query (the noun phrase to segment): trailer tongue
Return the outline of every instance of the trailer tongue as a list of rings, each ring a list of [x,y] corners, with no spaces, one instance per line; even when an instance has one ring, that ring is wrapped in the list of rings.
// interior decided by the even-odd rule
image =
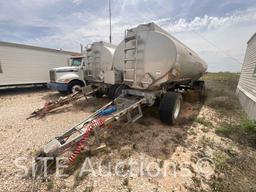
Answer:
[[[98,131],[102,130],[123,117],[126,117],[128,123],[132,123],[143,117],[142,109],[142,105],[150,106],[154,105],[157,99],[160,99],[160,103],[159,108],[160,119],[165,123],[170,124],[174,123],[178,118],[181,108],[182,97],[178,90],[183,91],[188,89],[195,90],[202,89],[194,84],[190,86],[187,81],[178,81],[174,82],[174,86],[169,85],[168,89],[173,89],[173,92],[161,90],[148,91],[144,91],[133,89],[129,89],[123,88],[121,95],[101,108],[78,124],[73,127],[61,135],[56,137],[44,146],[39,156],[42,157],[57,157],[75,147],[75,149],[69,159],[69,163],[72,163],[84,148],[89,146],[87,142],[92,132],[94,132],[94,139],[98,145]],[[167,85],[163,84],[163,89]]]
[[[50,167],[55,164],[54,159],[59,156],[71,150],[75,145],[75,149],[69,157],[67,164],[72,164],[85,147],[89,147],[88,139],[93,131],[94,133],[95,141],[99,149],[101,148],[98,137],[98,133],[106,128],[111,127],[112,122],[118,121],[122,117],[127,117],[127,122],[134,122],[143,117],[141,106],[142,104],[146,104],[147,102],[145,97],[138,97],[130,96],[126,93],[123,93],[122,95],[107,104],[85,119],[81,122],[70,129],[60,136],[56,137],[45,145],[42,150],[35,159],[35,171],[33,176],[32,185],[32,191],[34,192],[38,181],[37,179],[39,175],[40,176],[44,175],[46,169],[45,166],[45,162],[41,160],[44,158],[49,158],[54,161],[52,161],[48,164],[46,163],[47,167]]]
[[[64,97],[60,97],[56,100],[52,101],[52,100],[45,102],[44,106],[41,108],[37,109],[33,112],[30,115],[27,119],[27,120],[35,117],[41,118],[48,114],[49,113],[59,108],[69,104],[73,102],[77,101],[82,98],[83,98],[84,96],[87,101],[87,97],[92,95],[98,91],[98,89],[92,89],[91,86],[86,86],[88,87],[85,87],[80,91],[74,93]]]
[[[98,132],[103,129],[110,126],[113,122],[118,120],[122,117],[127,117],[127,122],[135,122],[143,116],[142,112],[141,105],[146,103],[146,99],[143,97],[131,97],[127,94],[123,94],[107,104],[88,117],[78,124],[67,131],[63,134],[55,138],[43,147],[43,149],[39,155],[41,157],[55,157],[59,156],[69,150],[75,146],[76,147],[72,154],[69,158],[69,163],[73,163],[78,155],[81,153],[82,149],[86,147],[88,138],[90,137],[91,132],[94,132],[95,139],[97,144],[99,144],[98,139]]]

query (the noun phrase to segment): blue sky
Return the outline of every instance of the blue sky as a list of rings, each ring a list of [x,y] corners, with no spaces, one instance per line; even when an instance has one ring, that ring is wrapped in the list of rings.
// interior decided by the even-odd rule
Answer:
[[[176,0],[112,0],[113,30],[113,43],[118,44],[124,36],[124,30],[135,26],[141,23],[145,23],[153,21],[168,31],[200,54],[203,59],[205,59],[209,66],[208,71],[231,71],[236,72],[240,71],[246,49],[246,43],[251,36],[256,32],[256,0],[188,0],[184,1]],[[108,0],[53,0],[49,1],[43,0],[10,0],[8,1],[0,0],[0,40],[14,42],[29,44],[53,48],[77,51],[80,50],[80,43],[84,45],[97,41],[103,40],[108,41],[109,32],[108,29]]]

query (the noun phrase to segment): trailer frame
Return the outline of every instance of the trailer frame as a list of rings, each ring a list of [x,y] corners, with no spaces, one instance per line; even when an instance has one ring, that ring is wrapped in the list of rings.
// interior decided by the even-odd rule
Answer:
[[[193,82],[187,78],[186,80],[178,81],[174,83],[170,84],[165,84],[164,86],[168,85],[171,91],[168,92],[168,89],[163,88],[158,90],[154,90],[150,91],[133,89],[128,88],[123,90],[121,95],[105,105],[89,116],[65,132],[61,135],[56,137],[45,145],[39,155],[41,157],[56,157],[70,149],[75,145],[79,143],[85,133],[88,131],[86,125],[98,118],[104,118],[104,127],[106,127],[126,116],[127,120],[127,123],[134,123],[139,119],[143,117],[142,106],[153,106],[157,99],[162,98],[167,93],[171,93],[179,95],[184,90],[190,89],[197,90],[196,84],[204,84],[204,81],[198,81],[198,83]],[[117,110],[107,115],[101,115],[101,112],[107,109],[112,106],[116,106]],[[98,140],[98,131],[96,126],[93,130],[97,142]],[[132,112],[136,111],[135,116]],[[96,143],[99,144],[99,142]]]

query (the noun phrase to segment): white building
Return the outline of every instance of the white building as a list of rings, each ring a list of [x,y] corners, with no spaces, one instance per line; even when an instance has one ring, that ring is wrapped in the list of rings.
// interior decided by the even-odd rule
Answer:
[[[237,94],[241,104],[250,119],[256,120],[256,32],[248,42],[248,45],[245,57],[244,64],[243,64],[240,78],[239,83],[237,89]]]
[[[27,45],[5,42],[0,42],[0,86],[22,85],[31,84],[45,84],[50,81],[49,76],[49,70],[53,68],[67,66],[69,62],[69,58],[74,55],[79,55],[79,53],[70,52],[59,50],[39,47]]]

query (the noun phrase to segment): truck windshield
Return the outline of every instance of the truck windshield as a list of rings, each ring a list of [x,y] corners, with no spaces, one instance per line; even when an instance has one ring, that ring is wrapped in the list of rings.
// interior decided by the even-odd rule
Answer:
[[[72,58],[71,66],[80,66],[81,64],[82,59],[80,58]]]

